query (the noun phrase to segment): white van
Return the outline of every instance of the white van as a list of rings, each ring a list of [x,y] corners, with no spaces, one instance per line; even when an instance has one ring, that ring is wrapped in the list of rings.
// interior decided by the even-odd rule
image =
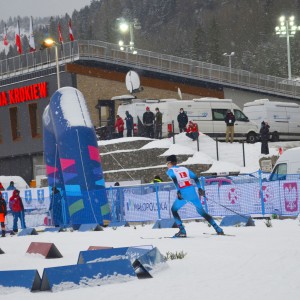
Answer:
[[[212,137],[225,138],[226,130],[226,125],[224,119],[228,109],[232,110],[236,118],[235,127],[235,140],[246,140],[253,143],[257,140],[257,135],[259,130],[257,125],[249,120],[248,118],[241,110],[231,99],[205,98],[198,99],[188,100],[166,99],[155,99],[157,100],[147,99],[143,100],[139,99],[133,99],[125,101],[118,108],[118,115],[125,119],[125,112],[128,111],[133,116],[134,122],[138,127],[143,127],[142,121],[144,112],[146,111],[146,107],[149,106],[151,111],[155,114],[155,108],[158,107],[163,115],[163,125],[162,132],[164,137],[169,136],[172,131],[172,121],[174,124],[174,133],[179,133],[179,129],[177,119],[180,109],[183,108],[187,115],[189,120],[192,120],[197,123],[200,131]]]
[[[246,103],[245,102],[243,112],[248,116],[250,120],[254,122],[260,127],[262,121],[268,122],[270,129],[270,137],[272,141],[285,140],[300,140],[300,105],[295,103],[283,102],[274,102],[267,99],[261,99]]]
[[[295,147],[297,148],[292,148],[285,151],[283,153],[279,158],[276,163],[272,171],[270,176],[270,180],[285,180],[286,178],[286,174],[300,174],[300,147]]]

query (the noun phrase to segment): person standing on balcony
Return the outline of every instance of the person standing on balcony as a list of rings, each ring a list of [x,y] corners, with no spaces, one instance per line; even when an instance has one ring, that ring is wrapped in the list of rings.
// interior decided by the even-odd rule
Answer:
[[[145,130],[145,136],[151,138],[155,137],[154,136],[154,123],[155,117],[153,112],[151,111],[150,110],[150,106],[149,108],[147,105],[146,110],[143,115],[143,123]]]
[[[118,115],[116,117],[116,121],[114,126],[116,129],[118,133],[118,138],[122,138],[123,137],[124,127],[124,122],[122,118]]]
[[[126,118],[125,116],[126,125],[127,133],[127,137],[132,137],[133,127],[133,118],[131,114],[130,115],[129,111],[127,111],[125,112]]]
[[[155,112],[156,110],[155,119],[155,138],[158,139],[162,139],[162,118],[163,116],[158,107],[156,107]]]
[[[188,117],[186,113],[184,112],[183,108],[180,108],[180,111],[177,117],[177,119],[179,127],[179,132],[182,133],[180,132],[184,132],[186,131],[186,127],[188,123]]]
[[[226,129],[226,143],[228,143],[229,139],[229,135],[230,137],[230,143],[232,143],[234,139],[234,129],[235,117],[233,113],[232,113],[230,109],[228,109],[225,117]]]

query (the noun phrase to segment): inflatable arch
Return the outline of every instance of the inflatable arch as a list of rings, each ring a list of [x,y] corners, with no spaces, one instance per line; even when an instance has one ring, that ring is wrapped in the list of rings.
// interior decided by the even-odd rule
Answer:
[[[72,87],[65,87],[57,90],[53,95],[43,114],[44,152],[48,178],[48,182],[50,187],[56,186],[61,192],[66,202],[66,212],[63,211],[64,219],[65,224],[69,223],[73,226],[77,226],[82,224],[95,223],[103,225],[105,220],[110,220],[110,211],[107,199],[104,179],[96,136],[89,114],[84,97],[80,91]]]

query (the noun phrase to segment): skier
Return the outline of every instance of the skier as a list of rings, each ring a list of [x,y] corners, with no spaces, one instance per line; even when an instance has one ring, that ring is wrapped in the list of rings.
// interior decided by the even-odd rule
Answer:
[[[177,159],[175,155],[171,155],[167,157],[167,164],[168,170],[166,173],[173,181],[176,187],[177,191],[177,197],[175,201],[172,206],[171,210],[176,223],[179,228],[179,232],[174,235],[174,237],[183,238],[187,237],[186,231],[182,223],[182,221],[178,213],[179,209],[189,202],[194,205],[198,213],[208,221],[214,228],[218,235],[224,235],[223,229],[218,226],[213,218],[209,214],[205,212],[199,199],[200,196],[205,196],[205,193],[203,189],[201,189],[199,180],[197,176],[190,170],[185,167],[181,166],[177,166]],[[198,190],[199,198],[192,183],[191,179],[193,179],[197,186]]]

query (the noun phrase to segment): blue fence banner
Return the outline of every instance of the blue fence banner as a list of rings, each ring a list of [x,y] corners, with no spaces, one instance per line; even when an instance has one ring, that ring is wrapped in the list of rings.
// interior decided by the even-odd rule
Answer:
[[[222,217],[237,214],[252,216],[264,216],[274,214],[284,216],[298,216],[300,212],[299,198],[300,200],[300,175],[281,175],[280,180],[268,181],[269,174],[260,172],[255,173],[236,176],[227,176],[226,180],[216,177],[211,180],[207,178],[201,177],[201,184],[205,191],[206,197],[201,197],[200,200],[205,210],[214,217]],[[177,196],[175,186],[171,181],[165,183],[145,184],[129,186],[108,187],[104,191],[107,196],[109,209],[112,217],[112,222],[116,223],[158,221],[156,220],[172,219],[171,207]],[[49,217],[49,187],[45,188],[21,190],[21,196],[24,200],[26,223],[28,227],[32,227],[46,225],[51,225],[51,214]],[[193,205],[188,203],[178,211],[183,219],[196,219],[201,218],[196,211]],[[3,191],[3,196],[7,202],[11,195],[12,191]],[[11,228],[12,218],[10,214],[7,215],[8,228]],[[85,219],[85,223],[95,223],[93,216]],[[43,192],[45,201],[41,201],[41,189]],[[88,200],[82,199],[83,202]]]

